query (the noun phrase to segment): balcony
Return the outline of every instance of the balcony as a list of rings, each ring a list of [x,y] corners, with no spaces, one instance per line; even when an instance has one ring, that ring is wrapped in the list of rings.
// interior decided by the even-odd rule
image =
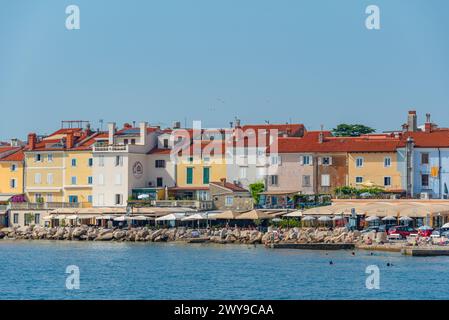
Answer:
[[[11,203],[11,209],[22,210],[45,210],[49,209],[66,208],[80,208],[85,207],[83,203],[58,202],[51,202],[37,203],[23,202],[20,202],[16,203]]]
[[[157,200],[145,201],[133,200],[128,202],[129,205],[137,207],[145,207],[149,206],[156,207],[177,207],[190,208],[198,210],[213,210],[213,201],[207,200],[206,201],[200,200]]]
[[[128,146],[130,145],[110,145],[108,146],[94,146],[93,151],[96,152],[115,152],[119,151],[128,152]]]

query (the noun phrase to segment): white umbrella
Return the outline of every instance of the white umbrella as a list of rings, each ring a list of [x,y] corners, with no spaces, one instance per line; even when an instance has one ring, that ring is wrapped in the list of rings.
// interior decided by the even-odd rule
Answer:
[[[78,217],[78,215],[70,215],[65,218],[72,220],[76,220]]]
[[[323,222],[327,222],[332,221],[332,219],[326,216],[321,216],[323,217],[318,218],[318,221]]]
[[[371,216],[367,218],[366,217],[366,221],[370,222],[371,221],[375,221],[379,220],[379,217],[375,216]]]
[[[442,228],[449,228],[449,223],[447,223],[443,225]]]
[[[183,214],[173,214],[173,213],[154,219],[157,221],[168,221],[179,220],[185,215]]]
[[[301,217],[302,215],[302,211],[301,211],[297,210],[299,211],[294,211],[286,214],[282,216],[285,217]]]
[[[302,217],[302,221],[311,221],[315,220],[315,217],[311,216],[307,216],[303,218]]]
[[[97,216],[96,219],[99,220],[109,220],[114,219],[114,217],[110,215],[106,215],[102,216]]]
[[[392,216],[387,216],[381,219],[383,221],[391,221],[396,220],[396,218]]]
[[[413,221],[413,219],[407,216],[404,216],[399,219],[401,221]]]
[[[117,221],[122,222],[126,220],[126,216],[119,216],[113,219],[115,220],[113,221]]]
[[[139,215],[141,216],[132,216],[128,217],[129,220],[144,221],[152,219],[150,218],[145,216]]]
[[[184,221],[189,221],[202,220],[206,220],[206,218],[199,214],[196,214],[192,215],[185,217],[180,220]]]

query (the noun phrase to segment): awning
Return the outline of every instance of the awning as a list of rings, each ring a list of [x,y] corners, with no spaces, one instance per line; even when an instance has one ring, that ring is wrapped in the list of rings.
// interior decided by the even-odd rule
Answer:
[[[285,217],[302,217],[303,213],[302,215],[302,211],[296,210],[298,211],[295,211],[288,213],[282,216]]]
[[[285,191],[280,190],[278,191],[275,190],[271,191],[265,191],[258,194],[262,195],[279,196],[286,196],[290,195],[301,194],[301,191],[295,190],[283,190]]]
[[[202,214],[193,214],[195,215],[188,216],[181,219],[183,221],[192,221],[203,220],[207,220],[207,218],[206,217],[201,215]],[[208,218],[211,219],[215,219],[213,216],[212,218]]]
[[[242,213],[236,212],[234,212],[229,210],[222,213],[215,215],[214,218],[218,220],[231,220],[237,218],[235,217]]]
[[[180,220],[186,215],[177,213],[173,213],[154,219],[157,221],[171,221]]]
[[[235,219],[242,220],[254,220],[267,219],[272,218],[268,214],[262,211],[258,210],[251,210],[251,211],[243,213],[242,214],[237,216]]]

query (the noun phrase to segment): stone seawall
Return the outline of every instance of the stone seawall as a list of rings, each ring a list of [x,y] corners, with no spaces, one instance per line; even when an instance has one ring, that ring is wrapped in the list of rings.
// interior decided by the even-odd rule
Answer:
[[[109,229],[98,227],[86,226],[45,228],[40,226],[24,226],[26,227],[4,228],[0,230],[0,239],[56,240],[95,241],[142,241],[153,242],[184,241],[190,243],[204,243],[208,242],[217,243],[267,244],[288,243],[297,243],[301,244],[314,243],[354,243],[362,238],[360,232],[356,231],[347,232],[345,228],[340,228],[332,230],[311,228],[268,229],[267,233],[255,230],[227,228],[217,229],[192,229],[184,227],[165,229],[153,229],[145,227],[122,229]]]

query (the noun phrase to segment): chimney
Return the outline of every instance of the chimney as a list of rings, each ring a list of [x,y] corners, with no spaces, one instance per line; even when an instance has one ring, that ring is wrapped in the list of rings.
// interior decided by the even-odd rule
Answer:
[[[126,129],[129,129],[133,127],[131,124],[127,123],[126,123],[122,126]]]
[[[226,178],[221,178],[220,181],[222,186],[225,186],[226,184]]]
[[[410,132],[416,132],[417,130],[417,118],[416,111],[412,110],[408,112],[408,120],[407,118],[408,130]]]
[[[236,118],[235,119],[235,127],[238,128],[241,126],[241,122],[240,119]]]
[[[173,129],[180,129],[181,127],[181,122],[179,121],[174,121],[173,124]]]
[[[408,130],[408,123],[407,125],[406,123],[402,125],[402,130],[403,132],[407,132]]]
[[[320,144],[324,142],[324,136],[323,129],[323,125],[321,125],[321,129],[319,134],[319,138],[318,140],[320,141],[318,141]]]
[[[37,137],[35,133],[31,133],[29,134],[28,135],[28,147],[30,150],[34,150],[36,145],[37,139]]]
[[[431,117],[430,113],[427,113],[426,115],[425,132],[428,133],[432,132],[432,128]]]
[[[66,137],[66,149],[72,149],[74,146],[74,134],[72,133],[68,133]]]
[[[146,122],[142,122],[139,124],[140,130],[140,144],[142,145],[146,145],[146,141],[147,131],[148,123]]]
[[[12,138],[14,139],[11,139],[10,145],[13,147],[18,147],[19,145],[18,139],[16,138]]]
[[[109,145],[113,145],[114,143],[114,136],[116,132],[116,123],[114,122],[110,122],[112,123],[108,123],[108,143]]]

